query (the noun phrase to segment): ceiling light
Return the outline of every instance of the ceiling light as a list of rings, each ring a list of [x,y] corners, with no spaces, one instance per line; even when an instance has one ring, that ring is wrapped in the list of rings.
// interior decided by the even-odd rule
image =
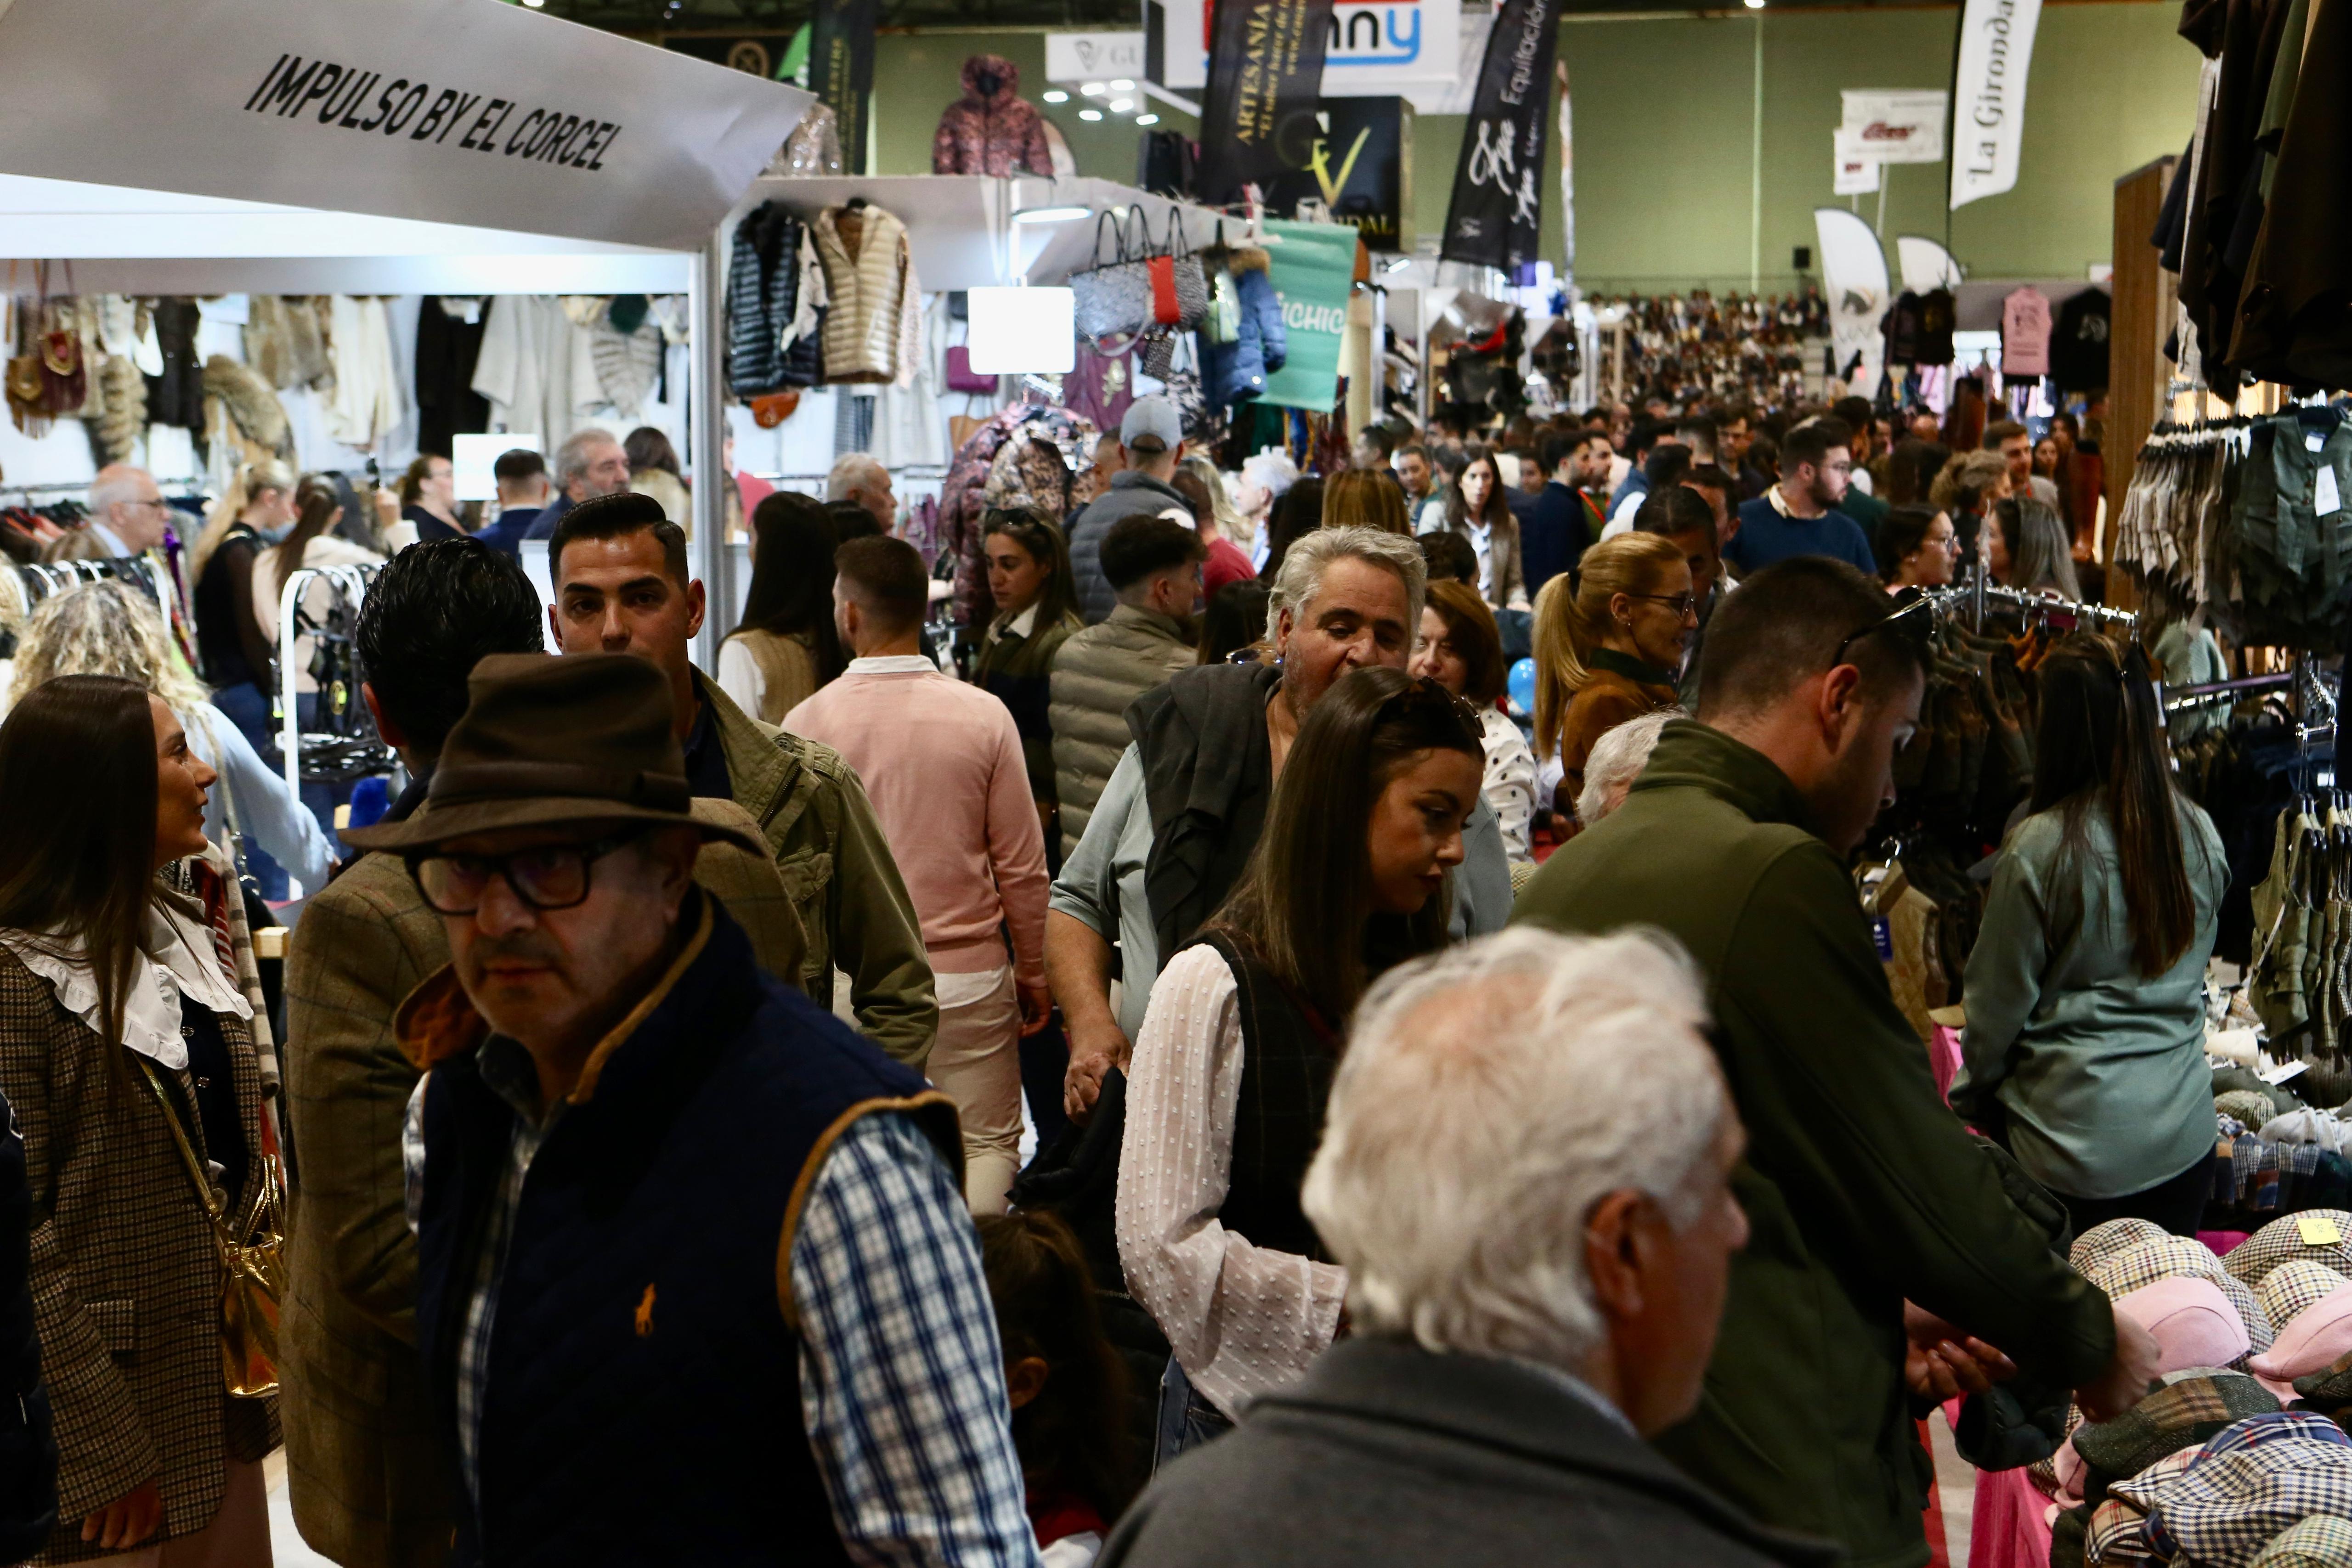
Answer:
[[[1158,123],[1160,117],[1153,113],[1146,113],[1136,116],[1135,123],[1139,126],[1149,126]]]
[[[1124,78],[1118,78],[1111,81],[1108,85],[1112,90],[1121,92],[1130,92],[1134,90],[1136,83],[1131,79]]]
[[[1063,204],[1024,209],[1013,214],[1013,222],[1016,224],[1042,224],[1064,222],[1085,218],[1092,215],[1092,208],[1083,204]]]
[[[1067,92],[1055,89],[1042,94],[1043,100],[1048,103],[1059,103],[1067,102],[1069,96]]]
[[[1766,0],[1744,0],[1747,8],[1753,10],[1760,10],[1766,7]]]
[[[1384,267],[1383,271],[1385,275],[1392,275],[1405,268],[1410,263],[1410,257],[1400,256]]]
[[[1114,113],[1126,113],[1135,107],[1133,99],[1129,98],[1111,99],[1106,107]]]
[[[542,8],[546,0],[521,0],[524,5],[531,8]]]
[[[1079,118],[1083,120],[1091,122],[1102,120],[1103,116],[1100,110],[1090,109],[1079,110]]]
[[[1088,97],[1099,97],[1104,95],[1107,89],[1105,84],[1100,82],[1090,82],[1083,85],[1080,89],[1082,94]]]

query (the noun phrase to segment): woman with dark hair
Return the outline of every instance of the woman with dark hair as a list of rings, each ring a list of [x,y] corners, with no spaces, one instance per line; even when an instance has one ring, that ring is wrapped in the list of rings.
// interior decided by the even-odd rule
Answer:
[[[1265,532],[1266,554],[1258,574],[1261,581],[1271,585],[1292,542],[1323,526],[1325,483],[1319,477],[1301,476],[1274,504]]]
[[[296,520],[280,543],[256,557],[252,570],[252,607],[256,620],[268,643],[278,643],[282,595],[298,570],[383,564],[383,557],[342,538],[336,530],[347,514],[339,487],[331,476],[313,474],[303,476],[295,490]],[[314,638],[307,632],[296,637],[290,666],[297,697],[297,723],[305,730],[318,730],[320,688],[312,670],[315,654]],[[334,808],[349,800],[351,786],[311,783],[303,785],[302,798],[332,843]],[[303,593],[303,607],[314,624],[325,621],[333,601],[330,585],[314,580]],[[345,700],[358,702],[359,693],[345,689]]]
[[[667,517],[691,534],[693,522],[690,495],[683,477],[680,459],[670,439],[656,427],[641,426],[631,431],[623,444],[629,465],[629,490],[654,498],[662,507]]]
[[[269,1529],[261,1462],[273,1442],[271,1400],[233,1396],[225,1380],[223,1244],[247,1244],[279,1225],[249,1001],[222,961],[203,901],[184,894],[178,861],[205,852],[204,814],[214,771],[192,755],[171,709],[135,683],[109,675],[64,675],[34,690],[0,727],[0,813],[39,829],[0,835],[0,1086],[14,1108],[39,1223],[31,1261],[35,1313],[59,1442],[58,1521],[38,1563],[78,1561],[163,1542],[187,1563],[268,1563]]]
[[[1905,505],[1892,507],[1880,526],[1876,547],[1882,576],[1891,593],[1906,588],[1931,589],[1948,586],[1954,580],[1958,556],[1958,538],[1948,515],[1927,506]]]
[[[1032,1210],[977,1217],[982,1266],[1003,1348],[1013,1435],[1026,1485],[1028,1511],[1040,1550],[1055,1567],[1090,1561],[1136,1491],[1141,1476],[1129,1448],[1129,1379],[1125,1364],[1103,1328],[1092,1278],[1079,1243],[1066,1224],[1048,1211]]]
[[[2077,1234],[2112,1218],[2134,1216],[2191,1237],[2203,1209],[2214,1138],[2210,1071],[2206,1068],[2203,980],[2230,868],[2209,816],[2176,787],[2150,666],[2144,653],[2086,632],[2066,636],[2038,667],[2040,713],[2032,812],[2011,831],[1996,868],[1980,933],[1966,969],[1965,1068],[1949,1090],[1952,1107],[1979,1128],[2005,1127],[2005,1141],[2021,1166],[2065,1204]]]
[[[782,724],[791,709],[843,672],[845,665],[833,613],[834,556],[839,543],[827,508],[809,496],[777,491],[762,500],[753,513],[753,570],[742,621],[720,645],[717,677],[721,689],[746,712],[770,724]]]
[[[1478,591],[1491,608],[1526,608],[1527,592],[1522,573],[1517,522],[1510,510],[1494,455],[1482,450],[1470,455],[1446,493],[1445,527],[1469,540],[1479,560]]]
[[[406,468],[397,486],[401,519],[416,527],[418,541],[463,537],[467,531],[458,514],[454,493],[454,465],[447,456],[428,453],[417,456]]]
[[[2034,499],[2012,497],[1993,504],[1981,536],[1981,547],[1989,576],[1996,582],[2025,591],[2052,591],[2078,602],[2083,596],[2063,525],[2050,507]]]
[[[1013,716],[1022,740],[1030,784],[1049,846],[1060,841],[1055,822],[1057,798],[1050,723],[1050,681],[1055,654],[1084,623],[1078,614],[1066,536],[1058,527],[1027,507],[992,509],[983,518],[984,549],[989,588],[998,611],[986,630],[971,678],[1003,701]]]
[[[1197,652],[1199,664],[1222,664],[1246,654],[1240,662],[1257,662],[1259,645],[1267,634],[1268,586],[1264,580],[1254,578],[1226,584],[1206,601],[1201,619],[1201,635]]]
[[[1889,501],[1892,506],[1926,505],[1936,478],[1949,460],[1948,450],[1933,442],[1908,437],[1896,444],[1889,461]]]
[[[1433,578],[1428,586],[1416,648],[1408,673],[1432,679],[1470,705],[1481,723],[1485,767],[1483,792],[1498,817],[1507,859],[1517,862],[1530,862],[1529,823],[1535,803],[1536,767],[1527,738],[1498,706],[1507,689],[1507,673],[1498,628],[1492,612],[1468,581]]]
[[[1325,491],[1325,520],[1328,526],[1366,526],[1405,536],[1412,532],[1402,487],[1391,479],[1368,467],[1343,470],[1330,478]]]
[[[1292,1384],[1334,1337],[1346,1291],[1346,1271],[1331,1263],[1299,1208],[1299,1187],[1316,1146],[1349,1016],[1370,981],[1391,966],[1444,945],[1449,922],[1452,873],[1464,860],[1463,827],[1479,800],[1484,750],[1468,706],[1435,683],[1377,666],[1344,675],[1309,710],[1276,782],[1263,831],[1239,883],[1190,946],[1171,956],[1155,983],[1131,1059],[1116,1211],[1118,1252],[1132,1293],[1156,1319],[1175,1352],[1163,1392],[1162,1457],[1220,1431],[1258,1396]]]

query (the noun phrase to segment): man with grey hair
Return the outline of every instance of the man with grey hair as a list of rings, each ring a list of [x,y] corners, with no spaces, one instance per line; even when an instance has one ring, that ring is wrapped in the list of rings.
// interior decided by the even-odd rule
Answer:
[[[89,490],[89,517],[82,528],[52,543],[44,552],[44,560],[100,559],[131,557],[163,546],[171,510],[148,471],[127,465],[111,465],[98,471]]]
[[[1679,710],[1669,708],[1631,719],[1607,731],[1593,744],[1586,764],[1584,788],[1575,802],[1579,821],[1582,827],[1591,827],[1622,804],[1633,783],[1647,764],[1664,727],[1674,718],[1687,716]]]
[[[844,455],[836,460],[827,476],[826,496],[827,503],[852,503],[873,516],[881,534],[888,536],[896,532],[898,507],[887,469],[870,454],[859,452]]]
[[[526,539],[550,539],[563,515],[575,506],[592,498],[621,493],[629,487],[631,470],[625,447],[609,430],[590,426],[573,434],[558,447],[555,463],[555,497],[541,512],[525,535]],[[670,519],[684,524],[688,519]]]
[[[1413,539],[1358,526],[1315,530],[1290,547],[1269,593],[1268,625],[1275,664],[1192,666],[1138,698],[1125,716],[1133,742],[1123,754],[1053,890],[1045,935],[1048,979],[1071,1042],[1065,1109],[1081,1117],[1094,1105],[1106,1072],[1125,1063],[1163,956],[1171,954],[1221,905],[1250,858],[1263,827],[1275,779],[1307,713],[1341,674],[1369,665],[1405,668],[1423,606],[1427,571]],[[1497,818],[1482,800],[1465,831],[1466,858],[1454,884],[1455,921],[1473,935],[1499,928],[1510,914],[1509,873]],[[1110,1007],[1113,971],[1121,980],[1120,1008]]]
[[[1322,1145],[1305,1181],[1301,1204],[1347,1277],[1351,1331],[1295,1386],[1260,1396],[1238,1430],[1171,1465],[1129,1511],[1100,1559],[1104,1568],[1340,1568],[1550,1562],[1562,1557],[1697,1568],[1827,1563],[1834,1550],[1765,1532],[1668,1465],[1643,1441],[1696,1407],[1726,1291],[1730,1255],[1745,1243],[1748,1223],[1727,1184],[1743,1136],[1710,1048],[1699,975],[1676,946],[1649,935],[1577,939],[1521,928],[1399,966],[1373,985],[1360,1007],[1331,1088]]]

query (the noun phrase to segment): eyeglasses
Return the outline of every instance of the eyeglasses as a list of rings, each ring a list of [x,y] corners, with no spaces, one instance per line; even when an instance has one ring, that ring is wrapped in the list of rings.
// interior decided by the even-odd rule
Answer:
[[[437,913],[453,915],[475,914],[492,879],[500,877],[522,902],[540,912],[573,908],[585,901],[591,890],[591,863],[645,836],[648,829],[636,828],[583,843],[535,846],[503,855],[477,855],[423,851],[406,856],[407,870],[428,904]]]
[[[1695,592],[1686,592],[1676,595],[1666,595],[1638,593],[1628,593],[1628,598],[1661,603],[1673,609],[1678,618],[1685,618],[1695,615],[1698,600]]]
[[[1844,636],[1832,653],[1830,669],[1847,663],[1846,653],[1858,642],[1875,633],[1893,632],[1902,635],[1916,651],[1924,653],[1930,643],[1936,622],[1934,601],[1922,591],[1915,588],[1903,591],[1900,607],[1886,617]]]

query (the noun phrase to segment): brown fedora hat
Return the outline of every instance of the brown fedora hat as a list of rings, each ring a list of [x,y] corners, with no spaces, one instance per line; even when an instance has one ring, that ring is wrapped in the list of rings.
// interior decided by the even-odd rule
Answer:
[[[765,858],[768,845],[739,826],[701,820],[694,810],[668,680],[652,663],[633,654],[496,654],[479,661],[469,678],[469,706],[448,735],[422,810],[404,821],[343,831],[344,840],[362,850],[406,851],[485,832],[589,821],[633,821],[692,827]]]

